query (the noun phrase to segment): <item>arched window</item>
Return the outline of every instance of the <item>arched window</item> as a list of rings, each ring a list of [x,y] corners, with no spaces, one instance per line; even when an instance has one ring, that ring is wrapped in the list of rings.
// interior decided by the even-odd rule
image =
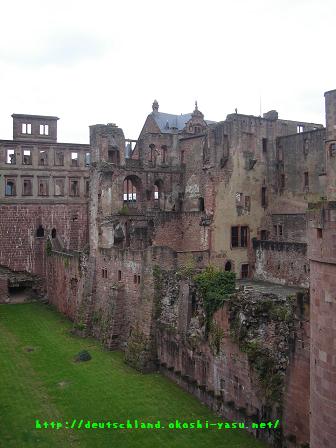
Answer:
[[[163,189],[163,181],[160,179],[159,179],[154,182],[154,203],[155,207],[161,208],[160,207],[160,201],[162,197]]]
[[[39,226],[36,232],[36,237],[40,238],[44,237],[44,229],[42,225],[39,225]]]
[[[53,228],[51,233],[51,237],[54,238],[56,238],[56,230],[57,229]]]
[[[167,162],[167,147],[166,145],[162,145],[161,147],[162,155],[162,164],[168,163]]]
[[[134,206],[138,201],[138,204],[140,200],[141,186],[141,180],[136,176],[131,175],[126,177],[123,184],[123,201],[125,205],[130,206]]]
[[[225,265],[225,271],[228,272],[232,271],[232,265],[231,261],[227,261]]]
[[[205,209],[204,203],[204,199],[203,197],[199,197],[198,200],[198,205],[199,211],[202,211],[202,213]]]

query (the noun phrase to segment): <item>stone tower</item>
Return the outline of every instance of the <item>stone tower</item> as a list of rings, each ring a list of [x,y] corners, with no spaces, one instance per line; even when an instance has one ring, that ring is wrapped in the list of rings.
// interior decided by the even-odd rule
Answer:
[[[311,368],[310,387],[311,405],[310,428],[310,448],[329,448],[336,446],[336,312],[336,90],[325,92],[326,110],[326,153],[327,179],[327,201],[317,204],[311,204],[309,212],[309,250],[311,285]]]

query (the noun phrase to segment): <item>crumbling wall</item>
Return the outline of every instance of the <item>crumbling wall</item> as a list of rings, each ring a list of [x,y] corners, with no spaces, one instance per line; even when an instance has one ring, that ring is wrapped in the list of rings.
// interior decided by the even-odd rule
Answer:
[[[233,420],[255,421],[269,419],[286,418],[280,431],[271,430],[265,433],[255,435],[266,438],[275,446],[285,446],[284,440],[288,435],[306,443],[309,437],[307,411],[309,399],[309,370],[304,370],[307,366],[307,353],[303,355],[294,343],[296,332],[300,335],[299,342],[304,341],[307,347],[308,334],[296,329],[305,324],[297,311],[296,299],[285,299],[270,293],[262,293],[255,291],[245,292],[241,290],[226,299],[222,307],[214,313],[211,322],[207,321],[204,299],[193,282],[190,269],[181,267],[177,270],[164,271],[157,268],[155,276],[156,320],[157,324],[156,333],[157,352],[161,371],[204,402],[225,418]],[[303,395],[300,400],[293,406],[290,401],[299,390]]]

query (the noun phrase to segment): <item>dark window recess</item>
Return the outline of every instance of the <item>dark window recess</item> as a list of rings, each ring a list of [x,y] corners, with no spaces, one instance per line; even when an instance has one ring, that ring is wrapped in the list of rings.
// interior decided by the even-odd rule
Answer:
[[[232,269],[232,265],[231,261],[227,261],[225,265],[225,271],[230,272]]]
[[[79,184],[78,180],[71,180],[70,183],[70,196],[79,196]]]
[[[245,209],[246,211],[250,211],[251,207],[251,201],[250,196],[245,196]]]
[[[273,225],[273,229],[274,235],[276,238],[278,234],[278,226],[277,225]]]
[[[107,269],[102,269],[102,278],[103,278],[107,279],[108,277],[108,273]]]
[[[239,228],[235,226],[231,228],[231,246],[234,247],[238,247],[239,245]]]
[[[38,183],[38,195],[41,196],[48,196],[49,192],[48,191],[48,180],[44,179],[40,179]]]
[[[111,149],[109,149],[108,152],[108,162],[115,164],[119,164],[120,162],[120,155],[119,150]]]
[[[329,147],[329,153],[330,157],[332,157],[336,156],[336,143],[331,143]]]
[[[279,236],[283,236],[283,226],[281,225],[279,225]]]
[[[307,188],[309,187],[309,174],[308,172],[304,172],[304,187]]]
[[[243,226],[240,228],[241,232],[241,242],[240,246],[243,247],[247,247],[248,239],[248,228],[247,226]]]
[[[44,237],[44,229],[42,225],[39,225],[39,226],[36,232],[36,237],[40,238]]]
[[[280,188],[283,189],[285,188],[285,175],[283,174],[281,174],[280,179]]]
[[[197,306],[196,293],[192,293],[191,300],[192,315],[193,315],[194,317],[197,312],[197,308],[198,308]]]
[[[61,151],[57,151],[55,154],[55,165],[58,166],[63,166],[64,164],[64,153]]]
[[[320,239],[323,237],[323,233],[322,228],[317,228],[317,238]]]
[[[204,199],[205,198],[201,197],[198,200],[198,205],[199,211],[203,212],[205,210]]]
[[[242,264],[241,269],[241,277],[242,279],[250,277],[249,276],[249,265],[247,264]]]
[[[118,270],[118,281],[121,281],[122,279],[122,274],[121,270]]]
[[[23,153],[23,164],[26,165],[31,165],[32,163],[32,161],[31,150],[24,150]]]
[[[32,195],[32,180],[28,179],[24,179],[26,180],[23,180],[23,190],[22,194],[25,196],[29,196]]]
[[[262,207],[266,207],[267,205],[267,189],[266,187],[262,187],[261,192],[261,203]]]
[[[265,154],[267,151],[268,144],[268,140],[267,138],[263,138],[262,141],[262,150]]]
[[[181,163],[185,163],[184,162],[185,151],[183,149],[181,152]]]
[[[140,284],[140,281],[141,279],[139,274],[137,277],[138,284]]]
[[[167,160],[167,147],[168,146],[164,145],[161,147],[162,151],[162,163],[165,164]]]
[[[137,282],[137,275],[134,275],[134,284],[138,283]]]
[[[51,234],[51,236],[53,239],[56,238],[56,230],[57,229],[53,228]]]
[[[260,235],[261,240],[267,240],[267,230],[261,230]]]

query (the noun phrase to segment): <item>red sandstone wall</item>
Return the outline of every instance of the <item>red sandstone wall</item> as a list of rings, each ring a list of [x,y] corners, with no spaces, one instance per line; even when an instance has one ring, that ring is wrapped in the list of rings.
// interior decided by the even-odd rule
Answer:
[[[51,234],[51,229],[56,228],[57,233],[66,247],[75,250],[81,249],[87,242],[87,204],[69,205],[65,204],[49,205],[39,205],[35,204],[25,205],[0,205],[0,212],[1,219],[0,230],[0,264],[17,271],[26,271],[38,274],[43,276],[43,268],[42,264],[45,250],[45,239],[36,238],[36,231],[40,224],[45,228],[45,237]]]

